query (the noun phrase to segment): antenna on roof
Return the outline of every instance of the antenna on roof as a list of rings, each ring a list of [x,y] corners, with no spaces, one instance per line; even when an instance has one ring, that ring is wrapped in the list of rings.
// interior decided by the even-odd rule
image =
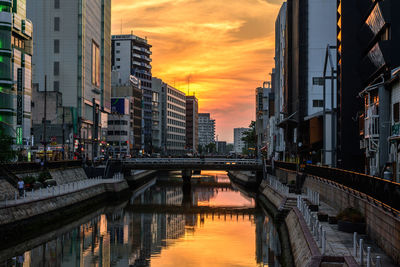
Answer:
[[[120,33],[122,36],[122,19],[121,17],[120,29]]]

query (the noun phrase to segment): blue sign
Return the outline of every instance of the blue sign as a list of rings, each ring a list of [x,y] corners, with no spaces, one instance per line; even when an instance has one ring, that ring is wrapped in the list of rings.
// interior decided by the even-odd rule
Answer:
[[[125,99],[123,98],[112,98],[111,101],[111,109],[112,113],[125,114]]]

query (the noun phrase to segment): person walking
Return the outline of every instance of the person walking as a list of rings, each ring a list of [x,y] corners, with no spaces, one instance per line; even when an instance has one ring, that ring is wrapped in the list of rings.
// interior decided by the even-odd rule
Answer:
[[[19,178],[18,185],[19,196],[22,197],[24,192],[24,182],[21,178],[20,180]]]

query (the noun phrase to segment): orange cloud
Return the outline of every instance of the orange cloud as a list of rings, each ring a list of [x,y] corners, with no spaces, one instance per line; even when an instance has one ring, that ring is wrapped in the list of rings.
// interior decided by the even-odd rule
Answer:
[[[262,81],[271,79],[269,75],[274,64],[274,31],[275,19],[280,7],[281,0],[235,0],[231,1],[197,0],[113,0],[112,17],[113,21],[112,28],[113,34],[124,33],[132,32],[142,37],[146,37],[153,46],[152,64],[153,68],[153,75],[162,79],[166,82],[187,93],[189,88],[191,94],[195,93],[199,99],[200,107],[200,112],[210,112],[217,123],[217,132],[220,140],[233,141],[233,128],[238,127],[248,126],[251,120],[255,118],[255,88],[262,85]]]

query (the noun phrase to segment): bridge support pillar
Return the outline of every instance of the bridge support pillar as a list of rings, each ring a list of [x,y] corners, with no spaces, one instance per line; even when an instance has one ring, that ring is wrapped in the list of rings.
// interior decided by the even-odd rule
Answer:
[[[192,170],[185,169],[183,170],[182,171],[182,177],[184,182],[186,182],[190,183],[190,181],[192,174]]]

